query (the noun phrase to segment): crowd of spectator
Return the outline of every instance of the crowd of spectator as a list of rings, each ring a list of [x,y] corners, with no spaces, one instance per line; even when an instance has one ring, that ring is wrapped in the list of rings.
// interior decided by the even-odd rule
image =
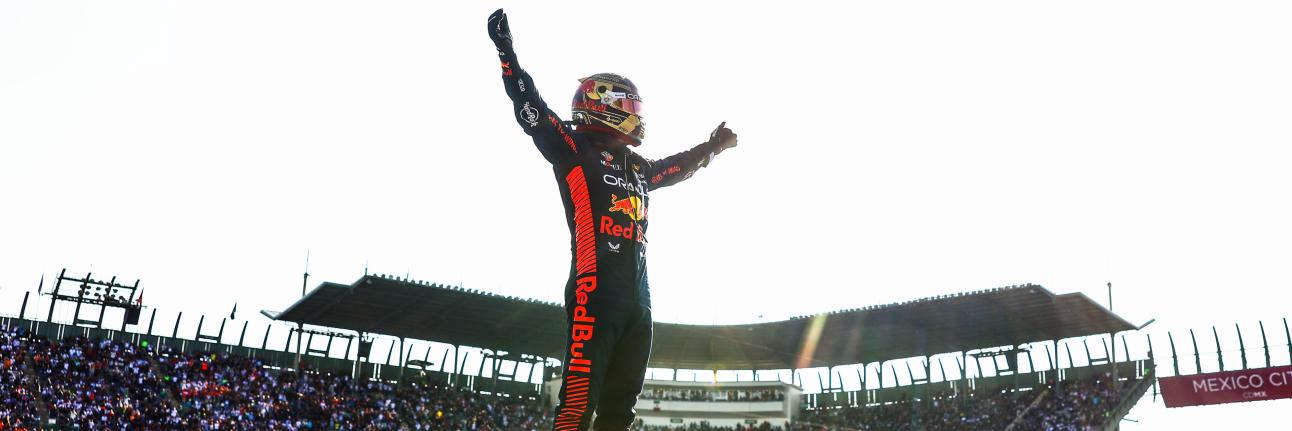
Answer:
[[[1106,374],[1094,378],[1072,382],[1061,382],[1050,390],[1046,397],[1033,409],[1028,412],[1025,418],[1014,429],[1018,431],[1083,431],[1099,429],[1108,419],[1113,409],[1121,402],[1121,391],[1127,390],[1126,383],[1116,388]]]
[[[550,421],[534,401],[505,398],[488,398],[463,388],[413,382],[402,385],[319,373],[283,373],[267,368],[257,359],[227,354],[181,355],[170,352],[157,361],[173,379],[183,411],[189,412],[200,429],[335,430],[419,430],[446,429],[479,430],[529,430],[550,427]]]
[[[343,376],[308,373],[280,373],[264,368],[260,360],[248,357],[209,353],[189,356],[164,349],[157,362],[172,381],[183,411],[192,412],[191,419],[204,429],[245,429],[256,426],[271,430],[314,429],[390,429],[386,425],[394,422],[393,413],[382,409],[393,399],[377,396],[389,391],[378,382],[358,382]]]
[[[24,334],[20,329],[0,327],[0,431],[21,430],[34,430],[39,425],[38,402],[37,396],[27,384],[24,370],[29,357],[26,347],[20,343],[19,337]]]
[[[774,389],[740,390],[734,389],[712,390],[693,388],[677,388],[647,387],[639,396],[643,399],[689,401],[776,401],[783,400],[784,396],[783,391]]]
[[[1100,428],[1121,400],[1120,392],[1128,389],[1128,383],[1123,383],[1120,388],[1114,388],[1106,373],[1078,381],[1065,381],[1037,390],[1018,390],[1008,387],[987,391],[971,392],[962,397],[956,397],[949,393],[933,394],[928,401],[902,402],[854,408],[808,410],[792,428],[797,431],[845,430],[945,430],[982,429],[1003,430],[1013,426],[1013,431],[1092,431]]]
[[[933,393],[928,401],[907,401],[857,408],[809,410],[805,413],[796,429],[810,430],[824,428],[829,429],[882,430],[943,430],[982,429],[1003,430],[1023,411],[1036,395],[1034,391],[1015,391],[1011,388],[1002,388],[997,390],[974,392],[958,397],[949,392]]]
[[[88,430],[165,429],[174,423],[179,414],[168,401],[163,382],[150,366],[147,351],[131,345],[104,340],[91,340],[84,338],[68,338],[55,343],[39,337],[27,343],[32,359],[40,396],[46,404],[49,417],[58,424]]]
[[[55,341],[30,336],[18,328],[0,328],[0,431],[38,430],[45,416],[60,429],[93,430],[436,430],[508,431],[551,429],[553,416],[537,400],[487,396],[463,388],[413,380],[401,384],[307,371],[302,373],[281,371],[255,358],[224,353],[182,353],[164,348],[157,350],[115,341],[72,338]],[[913,430],[1006,429],[1012,422],[1016,431],[1089,431],[1103,425],[1127,386],[1115,387],[1105,375],[1034,390],[1005,388],[958,394],[938,393],[924,399],[865,407],[806,410],[795,424],[775,425],[765,422],[756,425],[725,428],[701,423],[678,426],[633,426],[636,431],[797,430]],[[776,389],[718,390],[648,387],[641,397],[647,399],[706,401],[746,401],[783,400],[784,394]]]
[[[283,372],[266,366],[259,359],[222,353],[182,353],[165,349],[157,351],[117,341],[68,338],[56,342],[27,336],[17,329],[3,329],[0,338],[0,431],[36,430],[42,422],[38,407],[46,405],[48,418],[58,429],[97,430],[442,430],[507,431],[551,429],[551,418],[535,400],[488,397],[463,388],[417,382],[398,384],[311,372]],[[34,375],[36,390],[24,381],[29,372]]]

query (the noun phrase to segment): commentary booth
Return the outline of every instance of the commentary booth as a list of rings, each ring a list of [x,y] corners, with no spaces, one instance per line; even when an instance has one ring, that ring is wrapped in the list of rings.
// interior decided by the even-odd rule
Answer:
[[[796,419],[800,409],[802,390],[794,385],[778,381],[732,382],[690,382],[647,379],[635,408],[638,417],[645,425],[660,426],[685,426],[704,423],[712,426],[731,427],[756,427],[765,422],[772,425],[781,426]],[[558,401],[560,378],[545,382],[546,402],[554,406]]]
[[[647,425],[676,426],[704,422],[714,426],[733,427],[742,425],[755,427],[764,422],[776,425],[782,425],[795,419],[800,409],[801,389],[791,384],[780,382],[718,382],[706,383],[648,380],[636,406],[638,417]]]

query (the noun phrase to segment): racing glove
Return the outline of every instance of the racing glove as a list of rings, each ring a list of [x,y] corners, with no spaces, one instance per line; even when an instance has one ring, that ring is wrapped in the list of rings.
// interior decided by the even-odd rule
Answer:
[[[507,16],[501,8],[490,14],[488,21],[488,33],[495,46],[499,52],[500,57],[514,58],[513,43],[508,23]]]
[[[725,127],[725,120],[711,133],[708,143],[713,149],[713,154],[718,154],[727,149],[737,146],[737,135],[730,129]]]

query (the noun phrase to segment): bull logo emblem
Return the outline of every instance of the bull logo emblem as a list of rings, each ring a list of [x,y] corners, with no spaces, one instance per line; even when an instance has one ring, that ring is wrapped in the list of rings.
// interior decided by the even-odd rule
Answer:
[[[641,198],[636,196],[631,196],[621,199],[614,194],[610,196],[612,205],[609,209],[610,212],[619,212],[624,214],[634,221],[641,221],[647,218],[646,208]]]

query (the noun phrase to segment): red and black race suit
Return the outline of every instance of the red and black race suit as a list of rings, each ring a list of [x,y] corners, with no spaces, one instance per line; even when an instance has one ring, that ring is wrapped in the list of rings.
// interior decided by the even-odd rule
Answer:
[[[596,429],[625,430],[635,417],[634,406],[642,385],[651,344],[650,300],[645,257],[650,191],[680,182],[708,164],[716,150],[716,143],[705,143],[662,160],[647,160],[623,146],[616,150],[597,144],[602,135],[578,132],[561,121],[539,95],[530,76],[518,65],[511,53],[500,53],[503,80],[517,119],[545,159],[552,165],[562,198],[571,239],[572,261],[564,296],[569,331],[555,430],[587,429],[593,412],[597,413]]]

